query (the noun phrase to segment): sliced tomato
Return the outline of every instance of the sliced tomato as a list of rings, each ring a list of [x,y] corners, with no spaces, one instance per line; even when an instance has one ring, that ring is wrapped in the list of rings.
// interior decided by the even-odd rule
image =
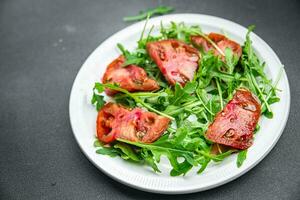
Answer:
[[[199,57],[197,49],[190,46],[183,42],[176,40],[161,40],[163,41],[151,42],[147,43],[147,50],[150,56],[158,66],[161,71],[169,83],[173,86],[177,82],[184,86],[187,82],[192,80],[196,71],[198,67],[198,63]]]
[[[121,138],[126,139],[131,141],[147,143],[151,143],[158,139],[163,133],[167,128],[170,121],[170,119],[158,115],[152,112],[146,112],[139,108],[135,108],[128,117],[127,121],[124,125],[125,130],[126,129],[130,129],[129,133],[124,131],[120,131],[118,138]],[[134,126],[134,132],[132,127],[128,128],[128,123],[130,127],[131,126]]]
[[[129,111],[118,105],[113,103],[108,103],[98,112],[97,123],[97,136],[100,141],[107,143],[109,143],[115,140],[116,135],[113,129],[115,125],[116,118],[122,116],[126,115]]]
[[[221,144],[232,147],[238,149],[247,149],[252,145],[253,141],[253,131],[254,131],[259,119],[261,111],[261,107],[256,97],[255,98],[249,90],[241,89],[237,90],[233,98],[220,113],[217,114],[213,123],[209,126],[207,131],[205,135],[207,139],[215,143]]]
[[[121,88],[125,89],[131,92],[138,91],[153,91],[159,89],[159,87],[158,83],[154,80],[148,77],[144,69],[136,65],[129,65],[125,67],[121,66],[124,64],[125,60],[124,56],[120,56],[112,62],[107,68],[102,80],[103,83],[115,83],[119,84]],[[113,95],[117,93],[118,92],[108,89],[107,88],[106,93],[109,95]]]
[[[136,142],[150,143],[158,139],[163,133],[167,128],[170,121],[168,118],[160,116],[154,113],[145,111],[139,108],[136,108],[132,110],[127,109],[119,105],[112,103],[108,103],[102,108],[98,114],[97,123],[97,135],[98,139],[105,143],[109,143],[112,142],[118,138]]]
[[[236,56],[238,56],[239,59],[242,53],[242,49],[240,45],[234,41],[229,39],[223,35],[216,33],[211,33],[207,35],[207,36],[224,52],[226,48],[230,48]],[[219,51],[216,50],[206,39],[201,36],[197,35],[198,36],[191,36],[191,40],[193,45],[198,48],[202,48],[205,51],[213,50],[214,54],[216,55],[220,55]]]

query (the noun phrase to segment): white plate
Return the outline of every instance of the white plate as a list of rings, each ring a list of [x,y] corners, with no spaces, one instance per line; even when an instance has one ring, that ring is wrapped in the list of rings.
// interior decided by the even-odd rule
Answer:
[[[120,54],[116,47],[116,43],[122,43],[127,48],[131,50],[136,46],[136,42],[139,38],[144,25],[144,21],[132,25],[124,29],[113,35],[101,44],[88,58],[83,65],[78,73],[73,85],[70,97],[69,109],[71,125],[76,139],[82,151],[95,166],[114,179],[134,188],[150,192],[172,194],[189,193],[206,190],[226,183],[242,175],[259,163],[269,152],[275,145],[282,133],[288,118],[290,103],[290,91],[287,77],[285,71],[277,86],[283,91],[278,93],[281,101],[271,106],[274,113],[274,118],[270,120],[265,118],[260,121],[261,127],[260,131],[255,135],[255,140],[253,145],[248,152],[247,158],[242,167],[237,168],[236,163],[236,155],[232,155],[219,164],[212,163],[202,174],[196,175],[196,168],[183,177],[170,177],[169,174],[170,167],[167,161],[163,160],[159,166],[162,171],[162,174],[156,174],[147,166],[143,166],[124,161],[119,158],[111,158],[107,156],[96,154],[93,145],[95,138],[96,128],[96,119],[97,113],[94,108],[90,103],[91,92],[95,81],[99,81],[103,74],[107,65]],[[153,24],[158,29],[161,21],[167,25],[170,21],[179,22],[184,22],[188,25],[201,25],[203,32],[220,32],[224,31],[234,40],[242,44],[246,35],[247,29],[233,22],[223,19],[211,16],[195,14],[175,14],[149,19],[147,31]],[[251,38],[253,42],[253,47],[260,58],[266,62],[266,72],[270,78],[275,79],[282,65],[279,59],[272,49],[257,35],[252,33]]]

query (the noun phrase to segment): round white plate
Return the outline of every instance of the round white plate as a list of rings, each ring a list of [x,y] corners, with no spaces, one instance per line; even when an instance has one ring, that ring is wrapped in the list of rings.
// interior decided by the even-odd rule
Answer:
[[[154,173],[150,167],[131,163],[118,158],[113,158],[106,156],[96,154],[93,145],[95,140],[97,112],[90,102],[92,89],[95,82],[99,82],[108,64],[120,54],[116,46],[117,43],[121,43],[127,48],[131,50],[136,46],[136,42],[139,38],[144,25],[144,21],[132,25],[116,33],[102,43],[88,58],[82,66],[74,82],[71,93],[69,106],[70,120],[74,135],[82,151],[95,166],[114,179],[134,188],[150,192],[172,194],[189,193],[206,190],[226,183],[242,175],[259,163],[269,152],[275,145],[282,133],[288,118],[290,103],[290,91],[287,77],[285,71],[278,84],[278,88],[283,91],[278,93],[281,101],[271,106],[274,113],[274,118],[270,119],[262,118],[260,122],[261,128],[255,136],[255,140],[253,146],[249,149],[246,161],[239,169],[236,165],[236,155],[232,155],[219,164],[212,163],[200,176],[196,174],[196,169],[189,172],[186,176],[174,177],[169,176],[170,167],[168,161],[162,160],[159,168],[163,171],[160,174]],[[146,31],[147,32],[153,24],[158,31],[161,20],[165,24],[169,24],[170,21],[179,22],[184,22],[188,25],[200,25],[204,32],[220,32],[225,31],[228,36],[241,44],[244,42],[247,29],[233,22],[223,19],[211,16],[195,14],[174,14],[153,18],[149,20]],[[251,37],[253,42],[253,46],[260,59],[266,61],[266,72],[268,76],[274,80],[282,67],[280,60],[271,48],[259,37],[252,32]]]

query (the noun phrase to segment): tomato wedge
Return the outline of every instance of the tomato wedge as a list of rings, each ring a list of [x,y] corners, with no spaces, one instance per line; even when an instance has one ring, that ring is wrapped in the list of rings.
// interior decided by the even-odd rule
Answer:
[[[254,131],[259,119],[261,111],[261,107],[256,97],[253,96],[251,92],[245,89],[238,89],[233,98],[226,106],[223,110],[217,114],[214,121],[208,128],[207,132],[205,133],[205,137],[209,140],[216,143],[221,144],[232,147],[238,149],[247,149],[252,145],[253,141],[253,131]]]
[[[151,143],[158,139],[163,133],[167,128],[170,121],[168,118],[158,115],[154,113],[145,111],[139,108],[134,108],[133,111],[114,103],[108,103],[99,111],[97,121],[97,136],[99,140],[105,143],[109,143],[114,141],[118,138],[136,142]]]
[[[107,104],[103,106],[101,110],[98,112],[97,123],[97,136],[99,140],[105,143],[107,143],[111,142],[115,140],[115,132],[111,130],[113,130],[114,123],[117,117],[119,117],[127,114],[129,111],[118,105],[113,103],[107,103]]]
[[[240,45],[234,41],[229,39],[223,35],[216,33],[211,33],[207,35],[207,36],[224,52],[226,48],[230,48],[234,54],[235,54],[239,59],[242,54],[242,49]],[[201,48],[206,52],[212,49],[215,55],[220,55],[220,52],[215,49],[204,37],[197,35],[198,36],[193,35],[195,36],[191,36],[191,41],[194,46],[198,48]]]
[[[184,86],[187,82],[192,80],[196,71],[198,67],[198,63],[199,57],[197,49],[190,46],[183,42],[177,40],[173,40],[164,40],[155,42],[151,42],[147,43],[147,50],[150,56],[158,66],[161,71],[169,83],[173,86],[177,82]]]
[[[103,84],[104,83],[117,83],[122,88],[127,90],[131,92],[138,91],[153,91],[159,89],[159,87],[158,83],[154,80],[148,77],[144,69],[136,65],[129,65],[125,67],[123,67],[125,60],[124,56],[120,56],[111,63],[109,65],[106,70],[102,79]],[[106,93],[111,96],[117,93],[118,92],[110,89],[106,89]]]

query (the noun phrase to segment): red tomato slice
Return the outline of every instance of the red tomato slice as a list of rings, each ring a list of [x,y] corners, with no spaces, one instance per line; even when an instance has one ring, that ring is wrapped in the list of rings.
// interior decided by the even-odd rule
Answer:
[[[219,144],[230,146],[237,149],[247,149],[252,145],[253,141],[253,131],[254,131],[259,119],[261,111],[260,103],[258,101],[252,94],[249,90],[241,89],[237,90],[233,98],[220,113],[217,114],[215,119],[213,123],[209,126],[207,131],[205,135],[207,139]]]
[[[199,58],[198,51],[194,48],[188,45],[183,42],[176,40],[161,40],[163,41],[151,42],[147,43],[147,50],[150,56],[158,66],[161,71],[167,80],[171,85],[175,85],[176,82],[180,83],[184,87],[185,83],[192,80],[196,71],[198,67],[198,62]]]
[[[136,108],[131,111],[129,115],[126,116],[119,127],[123,130],[125,129],[128,131],[120,131],[117,137],[120,138],[132,141],[140,142],[145,143],[151,143],[158,139],[163,133],[167,128],[170,121],[168,118],[160,116],[152,112],[146,112],[139,108]]]
[[[224,52],[226,48],[230,48],[233,52],[235,54],[240,58],[240,57],[242,53],[242,49],[240,45],[234,41],[229,39],[223,35],[216,33],[211,33],[207,36]],[[215,55],[220,55],[220,54],[206,39],[201,36],[191,36],[191,40],[193,45],[196,47],[201,48],[205,51],[213,50]]]
[[[112,142],[118,138],[136,142],[151,143],[158,139],[163,133],[167,128],[170,121],[168,118],[160,116],[154,113],[145,111],[139,108],[136,108],[132,110],[129,110],[119,105],[112,103],[108,103],[102,108],[98,114],[97,123],[97,136],[99,140],[105,143],[109,143]]]
[[[115,124],[115,120],[118,116],[122,116],[126,115],[129,111],[118,105],[113,103],[108,103],[98,112],[97,123],[97,136],[99,140],[105,143],[109,143],[115,140],[115,133],[113,130]]]
[[[159,87],[158,83],[154,80],[148,77],[144,69],[136,65],[129,65],[125,67],[121,66],[124,64],[125,60],[124,56],[119,56],[119,57],[109,64],[103,77],[102,80],[103,83],[115,83],[119,84],[121,88],[125,89],[131,92],[138,91],[151,91],[159,89]],[[108,89],[107,88],[106,93],[111,96],[115,94],[118,92]]]

